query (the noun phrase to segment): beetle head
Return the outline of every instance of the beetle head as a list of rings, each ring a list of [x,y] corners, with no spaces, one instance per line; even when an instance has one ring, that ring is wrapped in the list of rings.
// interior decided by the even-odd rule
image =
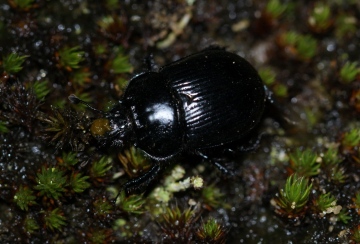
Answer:
[[[110,112],[105,112],[94,108],[86,102],[80,99],[74,95],[70,95],[69,98],[70,101],[75,104],[81,103],[85,105],[90,109],[94,111],[103,115],[103,118],[99,118],[94,120],[90,128],[91,133],[101,144],[103,146],[107,145],[119,147],[124,147],[124,141],[127,141],[129,132],[131,132],[131,124],[127,118],[126,112],[121,102],[114,108]]]

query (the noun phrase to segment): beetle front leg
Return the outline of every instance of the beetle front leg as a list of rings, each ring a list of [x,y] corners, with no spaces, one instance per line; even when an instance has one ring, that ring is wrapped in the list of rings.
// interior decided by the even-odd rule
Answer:
[[[157,176],[161,170],[160,164],[159,163],[155,163],[150,169],[149,171],[138,177],[129,181],[122,186],[123,190],[124,188],[127,194],[128,193],[135,189],[137,189],[142,186],[148,186]]]
[[[199,156],[201,157],[208,162],[212,163],[217,169],[225,175],[227,175],[231,177],[235,176],[234,175],[234,172],[231,171],[218,162],[211,159],[206,155],[203,153],[198,151],[194,152]]]

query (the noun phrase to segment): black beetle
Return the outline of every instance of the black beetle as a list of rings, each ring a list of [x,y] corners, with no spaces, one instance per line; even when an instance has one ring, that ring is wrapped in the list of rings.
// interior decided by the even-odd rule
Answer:
[[[131,143],[142,150],[155,161],[152,168],[145,174],[124,184],[126,190],[132,187],[137,187],[142,184],[149,184],[160,171],[166,160],[186,150],[207,158],[201,153],[202,149],[217,147],[243,138],[250,133],[259,122],[262,116],[266,99],[265,88],[256,70],[244,59],[237,55],[218,48],[209,48],[164,66],[157,72],[144,72],[132,78],[129,83],[120,102],[109,112],[105,113],[105,119],[95,120],[92,126],[93,135],[102,138],[116,146],[122,146]],[[74,103],[86,103],[72,95],[68,98]],[[220,170],[227,171],[220,164],[213,162]]]

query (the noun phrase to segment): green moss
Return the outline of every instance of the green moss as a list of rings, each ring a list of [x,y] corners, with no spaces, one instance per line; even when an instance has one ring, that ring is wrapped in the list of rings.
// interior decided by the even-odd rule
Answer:
[[[90,82],[90,77],[91,73],[86,69],[81,69],[72,73],[72,75],[71,79],[76,85],[80,86],[84,86],[85,84]]]
[[[296,58],[306,61],[312,59],[315,55],[317,51],[317,48],[318,44],[316,39],[310,35],[303,35],[293,31],[290,31],[283,34],[282,39],[285,45],[285,46],[289,46],[293,48],[295,52]]]
[[[21,9],[27,9],[31,7],[34,3],[34,0],[12,0],[16,6],[17,7],[19,7]]]
[[[151,166],[151,161],[147,158],[146,158],[144,154],[141,150],[134,148],[136,147],[131,147],[128,149],[126,149],[122,152],[118,154],[118,157],[123,166],[125,171],[130,177],[134,177],[139,175],[148,170]]]
[[[355,243],[360,243],[360,227],[358,226],[357,228],[356,226],[353,230],[352,236],[351,238],[354,242]]]
[[[57,199],[62,196],[63,192],[65,192],[66,181],[66,177],[64,176],[64,172],[60,170],[57,168],[48,168],[42,167],[41,172],[37,173],[37,177],[36,180],[37,184],[34,188],[39,191],[40,196],[41,195],[45,195],[50,198]]]
[[[77,164],[78,162],[77,156],[75,152],[67,152],[69,153],[63,152],[62,155],[62,162],[64,162],[66,166],[73,166]]]
[[[66,219],[62,214],[60,209],[58,208],[53,209],[55,210],[43,212],[44,214],[44,218],[46,227],[54,231],[54,230],[58,230],[62,228],[62,227],[66,225]]]
[[[91,173],[90,173],[92,177],[96,178],[105,176],[108,171],[112,168],[112,159],[108,157],[102,157],[100,160],[93,162],[90,170]]]
[[[358,62],[346,62],[344,66],[340,69],[340,80],[344,83],[349,83],[355,80],[356,76],[358,76],[360,73],[360,67],[358,66]]]
[[[275,200],[277,204],[280,208],[280,213],[291,214],[296,214],[302,211],[307,203],[309,198],[310,192],[312,188],[312,184],[308,185],[308,180],[302,177],[298,177],[297,175],[292,175],[287,178],[284,189],[280,189],[280,194]]]
[[[339,154],[338,149],[338,147],[334,146],[332,146],[328,148],[328,149],[325,153],[322,161],[325,166],[335,166],[339,164],[342,160],[342,159]]]
[[[119,0],[106,0],[105,3],[107,8],[111,10],[113,10],[119,8],[120,4],[121,5]]]
[[[119,87],[121,90],[124,90],[127,86],[129,82],[127,81],[129,80],[122,77],[118,77],[115,81],[115,82]]]
[[[88,236],[90,236],[89,239],[91,243],[98,244],[107,243],[108,241],[109,235],[111,235],[111,231],[110,233],[109,230],[103,230],[99,229],[101,230],[95,230]]]
[[[307,149],[303,151],[297,148],[295,152],[290,154],[289,156],[291,160],[291,167],[294,171],[294,172],[300,176],[309,177],[319,174],[320,170],[320,163],[317,162],[317,158],[318,158],[317,154],[310,149]]]
[[[8,55],[4,57],[3,56],[2,67],[3,69],[6,73],[11,74],[15,74],[22,70],[23,68],[22,66],[26,58],[30,56],[25,55],[21,56],[15,53],[12,53]]]
[[[317,40],[315,39],[310,35],[300,35],[298,39],[296,45],[297,50],[298,48],[298,53],[301,58],[306,59],[310,59],[314,57],[317,51]]]
[[[342,145],[346,147],[352,147],[359,146],[360,144],[360,129],[358,128],[354,128],[344,134],[342,141]]]
[[[35,219],[32,217],[28,215],[27,215],[24,221],[24,225],[25,231],[31,234],[35,233],[39,228],[39,226]]]
[[[340,164],[343,160],[338,151],[338,147],[337,146],[335,147],[333,146],[328,148],[322,159],[322,165],[329,179],[335,183],[344,183],[347,177],[345,173],[345,169]]]
[[[203,244],[204,243],[225,243],[226,241],[226,233],[227,233],[226,229],[213,218],[209,218],[205,223],[203,223],[199,229],[196,233],[196,234]]]
[[[338,216],[338,220],[345,224],[348,224],[349,222],[352,218],[349,214],[348,210],[344,208],[339,212]]]
[[[131,64],[129,62],[129,57],[125,56],[123,53],[123,49],[120,47],[119,47],[114,50],[115,56],[110,62],[110,71],[115,74],[128,73],[129,73],[133,72],[133,68]]]
[[[5,133],[9,132],[9,130],[7,126],[8,123],[4,121],[0,121],[0,133]]]
[[[79,63],[83,61],[85,52],[80,50],[80,47],[78,46],[74,46],[76,47],[70,47],[72,48],[67,47],[60,50],[59,51],[59,64],[63,67],[67,69],[76,69],[80,68],[80,67]]]
[[[181,211],[179,207],[175,206],[177,207],[167,207],[164,213],[161,217],[160,224],[161,228],[166,231],[169,231],[186,228],[190,227],[194,219],[195,215],[195,211],[190,208],[188,208],[183,211]]]
[[[49,86],[49,82],[48,80],[44,80],[42,81],[35,81],[35,82],[32,86],[32,88],[38,100],[43,101],[46,95],[48,95],[50,92]]]
[[[204,187],[201,192],[202,199],[205,204],[208,205],[213,208],[217,208],[221,206],[223,203],[223,199],[224,195],[219,188],[218,188],[213,185],[209,185],[211,186]]]
[[[136,214],[140,214],[144,212],[144,206],[145,201],[142,195],[131,195],[127,197],[126,196],[124,191],[122,191],[119,196],[119,207],[124,211],[128,213]]]
[[[333,208],[336,204],[336,198],[332,195],[330,193],[326,193],[319,196],[315,201],[315,205],[318,210],[318,211],[322,212],[326,212],[331,208]]]
[[[279,18],[284,12],[287,8],[287,5],[282,3],[278,0],[270,0],[269,2],[268,0],[266,7],[265,6],[265,11],[273,18]]]
[[[360,192],[359,192],[355,194],[355,198],[353,198],[353,200],[355,208],[359,210],[360,212]]]
[[[335,22],[335,34],[338,39],[338,41],[342,42],[348,40],[344,37],[349,37],[355,35],[356,32],[358,28],[357,27],[357,18],[348,13],[342,13],[337,16]]]
[[[105,198],[102,198],[97,200],[93,202],[94,207],[94,211],[97,216],[105,216],[111,213],[111,212],[113,208],[112,204]]]
[[[70,177],[70,182],[69,184],[74,192],[79,193],[83,192],[85,190],[90,187],[90,184],[85,180],[89,179],[89,176],[82,176],[82,174],[80,173],[72,173],[72,175]]]
[[[259,70],[259,75],[261,78],[264,84],[268,86],[273,85],[275,81],[276,75],[276,73],[270,68],[264,68]]]
[[[316,2],[312,11],[308,19],[308,23],[319,32],[322,32],[327,30],[330,26],[332,22],[331,21],[331,11],[330,6],[321,2]]]
[[[36,198],[32,190],[27,187],[20,186],[19,189],[14,196],[14,202],[23,210],[28,211],[28,206],[36,204],[35,200]]]

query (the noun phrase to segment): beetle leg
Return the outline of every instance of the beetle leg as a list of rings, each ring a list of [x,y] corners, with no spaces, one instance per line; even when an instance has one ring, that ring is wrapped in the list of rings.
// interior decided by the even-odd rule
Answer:
[[[211,160],[209,162],[213,163],[218,169],[220,171],[224,174],[232,177],[233,175],[234,177],[234,173],[233,172],[229,170],[225,167],[219,163],[215,161]]]
[[[218,162],[211,159],[206,155],[204,153],[197,151],[196,152],[197,156],[198,155],[208,162],[212,163],[219,171],[225,175],[232,176],[230,177],[234,176],[234,173],[228,169]]]
[[[147,67],[148,71],[152,71],[156,70],[157,66],[155,63],[154,58],[152,53],[150,54],[149,54],[144,58],[144,62]]]
[[[238,151],[243,152],[249,152],[254,151],[259,148],[262,136],[265,134],[263,133],[262,133],[258,135],[257,136],[256,138],[252,138],[246,145],[241,145],[238,149]]]
[[[268,88],[265,84],[264,86],[265,94],[265,100],[269,102],[270,104],[274,104],[275,102],[274,96],[273,92],[269,89]]]
[[[160,172],[161,168],[159,163],[155,163],[150,169],[149,171],[138,177],[129,181],[122,186],[123,189],[128,193],[135,188],[139,188],[139,187],[144,185],[146,186],[150,184]]]

